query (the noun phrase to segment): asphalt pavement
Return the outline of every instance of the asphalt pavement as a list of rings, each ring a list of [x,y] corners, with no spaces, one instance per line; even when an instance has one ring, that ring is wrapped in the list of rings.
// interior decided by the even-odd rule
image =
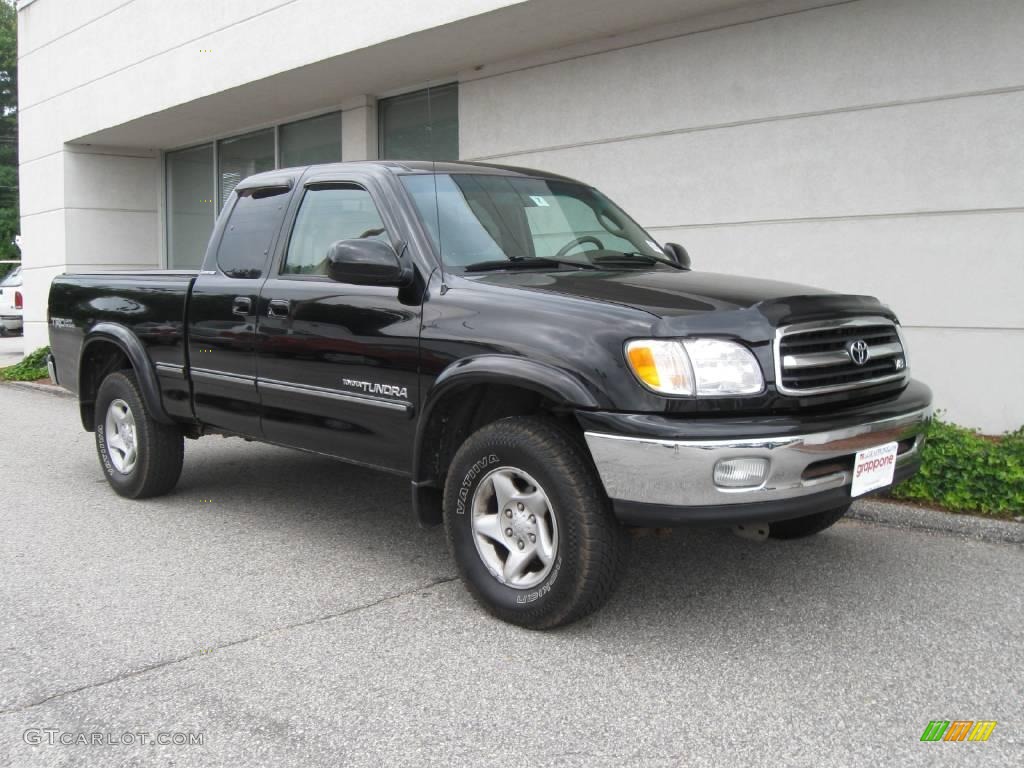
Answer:
[[[178,765],[187,766],[732,766],[1022,765],[1024,755],[1024,547],[953,534],[849,519],[810,541],[753,543],[723,531],[683,531],[634,539],[631,570],[609,605],[600,613],[560,631],[534,633],[503,624],[478,609],[457,580],[440,530],[420,530],[412,519],[404,480],[284,449],[213,437],[187,443],[184,476],[173,495],[140,503],[120,499],[107,487],[73,399],[0,384],[0,766]],[[922,743],[919,739],[930,720],[997,720],[987,743]]]

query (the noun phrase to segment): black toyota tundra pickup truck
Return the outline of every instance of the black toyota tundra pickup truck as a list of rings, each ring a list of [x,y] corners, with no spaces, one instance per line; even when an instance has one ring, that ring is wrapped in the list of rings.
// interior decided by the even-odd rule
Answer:
[[[838,294],[787,283],[694,271],[682,246],[659,243],[600,191],[568,178],[531,170],[463,163],[367,162],[280,170],[253,176],[238,184],[217,220],[201,269],[65,275],[53,281],[49,299],[52,379],[78,395],[83,428],[94,432],[102,471],[117,494],[137,499],[169,492],[180,476],[184,438],[228,434],[314,452],[401,476],[411,482],[413,513],[423,525],[444,524],[455,561],[470,592],[495,616],[524,626],[543,629],[572,621],[598,608],[611,592],[625,562],[627,526],[740,525],[784,540],[818,533],[842,518],[852,498],[898,481],[915,472],[932,401],[930,390],[910,377],[905,340],[894,312],[871,297]]]

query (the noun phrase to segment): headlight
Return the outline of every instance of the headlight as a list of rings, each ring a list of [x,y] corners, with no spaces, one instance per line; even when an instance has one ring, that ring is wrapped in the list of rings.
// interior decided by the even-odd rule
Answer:
[[[626,344],[626,357],[634,374],[646,387],[662,394],[710,396],[757,394],[765,388],[760,367],[750,350],[738,343],[713,339],[690,339],[685,341],[665,340],[636,340]]]
[[[626,356],[634,373],[645,386],[659,393],[678,395],[693,395],[693,371],[688,357],[682,345],[678,341],[658,340],[639,340],[629,342],[626,347]]]

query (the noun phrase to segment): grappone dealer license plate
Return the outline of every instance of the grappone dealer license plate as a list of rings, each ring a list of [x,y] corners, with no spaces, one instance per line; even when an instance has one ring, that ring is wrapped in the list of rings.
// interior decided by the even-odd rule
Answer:
[[[898,445],[897,441],[860,451],[856,454],[853,472],[853,480],[851,490],[851,496],[855,497],[874,490],[890,485],[893,481]]]

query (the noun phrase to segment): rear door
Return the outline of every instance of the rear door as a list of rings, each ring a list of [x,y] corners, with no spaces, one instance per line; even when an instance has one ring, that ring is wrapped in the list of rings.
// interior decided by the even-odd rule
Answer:
[[[341,239],[370,238],[385,240],[401,251],[403,236],[375,178],[351,172],[343,177],[309,181],[296,194],[289,236],[279,244],[279,264],[262,288],[258,317],[259,386],[263,408],[263,437],[273,442],[313,450],[373,466],[408,472],[414,433],[413,406],[418,400],[418,343],[421,308],[418,289],[354,285],[331,281],[326,275],[326,255],[331,244]]]
[[[294,176],[242,182],[228,200],[228,216],[218,223],[201,272],[194,285],[188,308],[188,349],[195,415],[201,422],[233,433],[260,437],[260,411],[256,380],[256,314],[260,289],[264,282],[276,239],[285,215]]]

